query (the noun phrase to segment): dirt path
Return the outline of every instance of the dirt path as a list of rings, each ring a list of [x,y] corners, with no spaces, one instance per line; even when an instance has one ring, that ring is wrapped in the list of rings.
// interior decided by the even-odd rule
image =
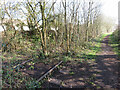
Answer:
[[[52,78],[57,79],[53,81],[55,82],[62,81],[62,84],[60,85],[56,85],[52,83],[52,84],[49,82],[45,82],[47,83],[43,84],[43,87],[49,85],[49,87],[55,87],[72,88],[98,88],[96,89],[105,88],[110,88],[109,90],[116,88],[119,88],[118,83],[119,78],[118,77],[118,68],[119,68],[118,64],[118,60],[117,55],[111,50],[113,50],[108,44],[108,37],[110,36],[106,36],[102,42],[101,41],[102,45],[101,47],[102,51],[98,53],[94,56],[96,57],[94,62],[90,63],[82,63],[82,64],[78,61],[76,60],[70,61],[65,64],[63,69],[62,70],[62,74],[60,71],[53,74]],[[70,72],[73,72],[73,74],[70,74]]]
[[[118,58],[116,54],[114,53],[112,48],[108,45],[108,40],[109,42],[108,37],[110,36],[106,36],[102,42],[101,41],[102,45],[102,51],[98,53],[97,52],[96,63],[92,68],[95,73],[96,71],[96,75],[95,75],[96,77],[94,83],[99,86],[103,88],[116,88],[120,87],[118,85],[118,79],[119,81],[118,74],[118,68],[119,70],[118,62]]]

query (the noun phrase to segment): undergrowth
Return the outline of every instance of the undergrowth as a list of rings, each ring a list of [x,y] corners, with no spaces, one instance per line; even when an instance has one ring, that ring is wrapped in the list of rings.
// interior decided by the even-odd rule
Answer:
[[[120,56],[120,51],[119,46],[120,42],[118,36],[118,30],[116,30],[110,35],[109,40],[109,44],[114,50],[114,52]]]
[[[104,38],[104,37],[108,35],[109,34],[103,34],[101,35],[96,38],[91,40],[85,44],[85,48],[84,49],[78,48],[74,51],[73,52],[69,52],[69,55],[66,56],[66,55],[61,58],[61,60],[63,60],[65,62],[69,61],[78,60],[82,62],[87,61],[85,60],[89,61],[90,60],[95,61],[96,56],[96,52],[97,53],[101,51],[101,42]],[[82,59],[83,58],[85,59]]]
[[[103,40],[103,38],[107,35],[106,34],[102,35],[86,43],[85,44],[83,49],[82,49],[78,47],[77,49],[66,54],[67,53],[56,53],[55,55],[51,56],[49,56],[45,57],[41,51],[37,48],[39,48],[39,44],[35,44],[37,45],[35,47],[31,47],[33,46],[33,43],[29,42],[30,41],[24,40],[27,42],[23,44],[26,44],[26,46],[25,48],[27,49],[22,49],[22,51],[19,51],[19,50],[13,53],[9,53],[7,52],[3,53],[3,55],[1,57],[4,62],[8,62],[4,64],[3,69],[4,67],[3,72],[3,88],[5,87],[18,88],[22,87],[31,88],[39,87],[41,86],[41,82],[37,83],[34,82],[36,81],[35,79],[28,76],[24,75],[20,72],[19,73],[20,68],[22,68],[23,67],[17,68],[15,70],[11,67],[13,67],[18,64],[30,58],[34,59],[33,60],[33,62],[29,64],[31,64],[36,63],[41,61],[42,62],[46,64],[47,63],[48,63],[54,59],[57,60],[63,60],[63,62],[72,61],[77,60],[81,62],[82,63],[87,62],[91,60],[91,61],[95,61],[96,53],[100,51],[101,45],[101,40]],[[31,65],[30,70],[33,69],[34,69],[33,65]],[[29,44],[29,47],[27,47],[28,46]],[[44,60],[47,59],[49,60]],[[73,74],[72,72],[71,74]]]

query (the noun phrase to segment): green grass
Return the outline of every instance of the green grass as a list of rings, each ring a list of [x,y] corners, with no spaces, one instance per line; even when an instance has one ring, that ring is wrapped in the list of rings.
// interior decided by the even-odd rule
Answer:
[[[120,42],[118,40],[118,30],[115,31],[110,35],[109,40],[109,44],[113,49],[114,52],[120,56],[120,49],[119,51],[118,46]]]
[[[93,40],[92,39],[89,43],[90,45],[88,46],[91,46],[86,49],[88,49],[87,52],[88,50],[87,55],[92,55],[90,56],[94,55],[92,56],[97,55],[95,54],[101,51],[101,42],[104,38],[106,36],[110,34],[103,34],[101,35]]]
[[[84,49],[78,48],[76,53],[75,51],[75,55],[72,55],[73,52],[69,52],[72,54],[66,56],[62,56],[62,59],[60,59],[64,61],[64,62],[77,60],[81,62],[86,61],[95,61],[96,56],[96,52],[97,53],[101,51],[101,42],[104,38],[106,36],[110,34],[103,34],[98,37],[86,43],[86,48]]]
[[[90,44],[86,51],[84,55],[85,58],[86,56],[86,60],[94,62],[96,59],[96,54],[101,51],[101,42],[104,38],[104,37],[108,35],[109,34],[104,34],[100,35],[99,37],[97,37],[89,42],[87,43]]]

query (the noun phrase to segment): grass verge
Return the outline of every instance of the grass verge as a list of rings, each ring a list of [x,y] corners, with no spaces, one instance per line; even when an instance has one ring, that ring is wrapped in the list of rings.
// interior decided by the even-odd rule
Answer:
[[[96,52],[97,53],[101,51],[101,42],[104,38],[106,36],[110,34],[103,34],[99,36],[98,37],[93,39],[86,43],[85,48],[83,49],[79,48],[74,52],[70,52],[71,54],[66,56],[62,56],[64,57],[60,59],[64,61],[66,62],[67,61],[72,61],[77,60],[82,62],[83,61],[91,61],[89,60],[95,61],[96,56]]]
[[[120,56],[120,51],[118,47],[120,43],[118,40],[118,30],[115,31],[110,35],[109,40],[109,44],[113,49],[114,52],[119,56]]]

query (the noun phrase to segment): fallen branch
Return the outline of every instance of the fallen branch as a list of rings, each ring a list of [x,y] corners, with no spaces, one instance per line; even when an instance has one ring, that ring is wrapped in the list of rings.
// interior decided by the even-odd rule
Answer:
[[[35,82],[38,82],[44,78],[45,77],[51,72],[58,66],[63,62],[61,61],[53,67],[41,77]]]
[[[12,68],[14,69],[20,66],[21,65],[22,65],[32,60],[32,59],[25,61],[20,64],[17,65]]]

